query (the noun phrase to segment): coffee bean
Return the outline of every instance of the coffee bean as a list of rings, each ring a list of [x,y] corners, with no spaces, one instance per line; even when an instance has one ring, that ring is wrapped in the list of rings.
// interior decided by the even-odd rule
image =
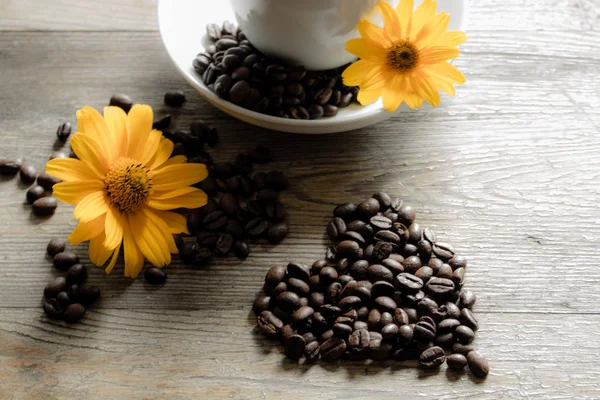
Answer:
[[[467,265],[467,261],[465,257],[458,255],[454,255],[454,257],[449,260],[448,259],[448,264],[455,270],[459,268],[465,268],[466,270]]]
[[[376,216],[371,217],[369,221],[372,226],[377,230],[387,230],[392,228],[392,221],[388,218],[384,216],[380,215],[376,215]]]
[[[318,104],[320,105],[324,105],[328,103],[332,96],[333,92],[331,88],[324,88],[316,91],[313,97],[314,101]]]
[[[438,346],[434,346],[427,349],[423,351],[419,357],[419,363],[421,367],[426,368],[437,368],[441,366],[446,360],[446,356],[444,350]]]
[[[37,178],[38,174],[36,170],[33,166],[29,165],[22,165],[19,170],[20,180],[24,183],[30,184],[34,182]]]
[[[287,272],[286,267],[280,266],[272,266],[268,271],[265,277],[265,283],[271,286],[275,286],[284,280]]]
[[[320,105],[316,104],[312,104],[308,106],[309,119],[318,119],[323,117],[324,115],[324,108]]]
[[[275,337],[280,331],[283,326],[283,322],[270,311],[265,310],[258,315],[257,321],[257,325],[261,332],[266,336],[271,337]]]
[[[145,280],[150,284],[157,285],[164,284],[166,280],[166,274],[162,269],[155,267],[150,267],[145,270],[144,275]]]
[[[398,214],[398,221],[406,226],[411,226],[413,223],[415,219],[415,212],[413,208],[407,205],[404,205],[399,208],[397,212]]]
[[[198,251],[198,247],[196,243],[189,242],[185,242],[179,249],[179,256],[183,263],[188,264],[192,263],[194,261],[196,254]]]
[[[458,288],[462,287],[462,286],[464,282],[465,269],[463,268],[457,268],[453,273],[451,277],[451,280],[456,284],[454,285]]]
[[[221,38],[222,32],[222,30],[220,26],[216,24],[212,23],[207,25],[206,29],[207,33],[208,36],[211,40],[216,41]]]
[[[348,340],[348,347],[350,351],[357,352],[365,352],[369,349],[370,336],[369,332],[363,328],[361,329],[356,329],[350,336]]]
[[[350,220],[354,217],[355,217],[357,211],[357,207],[355,204],[351,203],[345,203],[337,206],[334,210],[334,216],[337,217],[341,218],[346,221]]]
[[[52,239],[51,239],[47,246],[47,253],[51,256],[55,256],[55,255],[64,251],[66,247],[66,240],[58,238],[54,238]]]
[[[223,234],[221,234],[215,246],[215,250],[216,254],[222,256],[226,256],[231,250],[233,245],[234,239],[232,235],[227,233]]]
[[[432,315],[438,308],[438,304],[432,299],[428,298],[424,298],[418,302],[417,305],[417,311],[422,315],[432,316]]]
[[[305,321],[314,314],[314,309],[310,307],[306,306],[298,308],[292,315],[292,318],[295,323],[300,323]]]
[[[65,322],[70,323],[74,323],[80,320],[84,316],[86,311],[85,307],[81,304],[77,303],[73,303],[66,308],[64,312],[64,318]]]
[[[401,263],[391,258],[388,258],[381,261],[381,264],[387,268],[392,272],[394,276],[398,275],[400,273],[404,272],[404,268]]]
[[[212,61],[212,57],[208,54],[204,53],[199,53],[194,59],[192,63],[194,69],[199,75],[203,75],[207,68],[208,68]]]
[[[457,354],[461,354],[466,356],[468,353],[474,350],[474,347],[470,345],[467,345],[459,343],[454,343],[452,346],[452,352]]]
[[[453,248],[449,245],[445,243],[438,242],[433,245],[433,254],[434,254],[439,258],[444,261],[448,261],[454,257],[454,252]]]
[[[281,242],[287,235],[289,231],[288,225],[283,222],[278,222],[280,223],[275,223],[268,227],[267,236],[269,242],[273,244],[277,244]],[[256,233],[260,230],[261,226],[256,226],[255,229],[247,230],[250,236],[257,236]]]
[[[312,341],[314,342],[307,343],[304,349],[304,355],[306,359],[306,362],[313,362],[317,360],[320,354],[320,346],[318,341]]]
[[[327,232],[331,238],[335,239],[341,234],[346,232],[346,225],[343,219],[338,217],[334,217],[329,223],[327,227]]]
[[[379,281],[393,282],[394,277],[392,272],[388,269],[382,265],[378,264],[373,264],[368,268],[367,273],[369,279],[372,283]]]
[[[464,369],[464,368],[467,364],[467,359],[464,355],[460,354],[452,354],[447,357],[446,362],[449,368],[450,369],[456,371],[460,371]]]
[[[345,231],[339,235],[338,240],[348,240],[356,242],[361,247],[365,247],[363,246],[367,243],[364,237],[358,233],[353,231]]]
[[[385,297],[392,298],[395,290],[393,285],[387,281],[376,281],[373,285],[371,289],[371,298]]]
[[[236,104],[241,104],[248,96],[250,91],[250,87],[246,81],[239,81],[234,84],[231,88],[229,92],[229,97],[232,102]]]
[[[433,277],[427,282],[426,289],[431,293],[435,295],[442,296],[447,295],[452,292],[455,288],[454,283],[449,279],[441,278],[437,277]]]
[[[456,327],[454,331],[454,336],[456,340],[457,341],[463,344],[467,344],[471,343],[474,339],[475,338],[475,334],[473,330],[467,326],[465,325],[461,325],[457,327]]]
[[[32,210],[35,216],[47,216],[52,215],[55,211],[58,205],[56,198],[51,196],[47,197],[43,197],[35,200],[32,206]]]
[[[460,322],[456,319],[452,318],[448,318],[438,323],[437,328],[437,332],[442,333],[453,332],[460,324]]]
[[[420,226],[418,223],[414,223],[410,225],[404,225],[408,227],[408,231],[409,235],[408,240],[411,244],[416,245],[421,239],[422,237],[422,231]],[[417,249],[414,245],[414,254],[416,254]]]
[[[109,106],[114,106],[118,107],[122,109],[127,113],[129,112],[133,104],[133,101],[128,95],[120,93],[122,94],[116,94],[112,95],[111,100],[110,98]]]
[[[466,290],[468,291],[463,291],[460,293],[459,304],[458,304],[460,308],[472,308],[473,306],[476,302],[476,295],[472,291]]]
[[[351,326],[345,324],[339,323],[334,323],[332,327],[335,336],[345,339],[349,337],[353,330]]]
[[[76,284],[81,285],[86,281],[88,276],[88,272],[86,268],[81,264],[75,264],[70,267],[67,272],[66,276],[67,284],[69,285]]]
[[[388,324],[383,327],[381,331],[383,338],[386,340],[392,341],[395,340],[398,334],[399,330],[398,326],[392,323],[393,324]]]
[[[401,240],[399,236],[392,232],[387,230],[383,230],[378,232],[375,234],[375,240],[377,240],[389,243],[394,246],[398,246],[401,244]]]
[[[3,159],[1,160],[0,161],[0,175],[7,176],[12,176],[18,173],[21,167],[21,163],[19,160],[17,161]]]
[[[483,379],[489,374],[489,365],[487,360],[480,354],[476,351],[470,351],[466,356],[470,371],[472,372],[475,377]]]
[[[397,307],[397,306],[393,299],[389,298],[390,297],[380,296],[382,297],[377,297],[374,302],[375,302],[375,306],[379,308],[382,312],[394,313]],[[391,316],[390,319],[392,318]]]
[[[401,273],[395,278],[394,283],[396,288],[401,291],[405,292],[415,292],[419,290],[423,287],[423,281],[419,278],[409,273]]]
[[[253,304],[253,310],[257,315],[259,314],[263,311],[265,311],[269,309],[271,305],[272,299],[270,296],[257,296]]]
[[[348,106],[351,104],[353,97],[352,93],[345,93],[341,95],[340,100],[338,104],[338,107],[343,108]]]
[[[337,253],[338,257],[343,257],[351,259],[355,259],[359,258],[360,252],[360,247],[358,243],[354,241],[348,240],[344,240],[338,244],[337,249]]]
[[[357,210],[359,216],[364,219],[367,220],[376,215],[380,208],[379,202],[375,198],[371,198],[363,201],[358,205]]]
[[[262,189],[257,193],[256,198],[257,201],[269,202],[270,201],[275,201],[277,200],[279,196],[279,192],[275,190],[271,189]]]
[[[338,111],[338,107],[329,104],[325,104],[324,106],[323,104],[324,116],[327,117],[332,117],[337,115]]]
[[[66,271],[72,266],[79,263],[79,257],[75,254],[71,252],[66,251],[62,252],[56,254],[53,258],[53,263],[54,267],[58,268],[58,269]]]
[[[448,332],[450,333],[438,334],[432,343],[436,346],[438,346],[444,348],[448,348],[453,344],[454,340],[454,336],[452,332]]]
[[[467,326],[473,330],[474,331],[478,330],[478,323],[472,312],[467,308],[463,308],[460,313],[460,315],[459,319],[461,323]]]
[[[451,267],[447,264],[442,264],[442,265],[437,272],[437,277],[451,280],[453,275],[453,272]]]
[[[70,135],[72,130],[71,123],[67,121],[66,121],[59,125],[59,126],[56,133],[57,135],[58,140],[62,141],[66,141]]]
[[[424,283],[426,284],[433,275],[433,269],[427,266],[419,268],[415,273],[415,277],[416,276],[423,280]]]
[[[304,353],[306,342],[302,335],[295,334],[287,339],[285,349],[285,353],[287,357],[293,360],[299,360]]]
[[[392,200],[390,196],[387,193],[383,192],[376,192],[372,197],[377,200],[380,205],[381,212],[386,210],[391,206]]]
[[[389,257],[393,250],[393,245],[389,243],[381,241],[378,241],[373,248],[371,258],[376,261],[381,261]]]
[[[421,259],[426,260],[427,260],[431,257],[432,251],[432,246],[430,242],[426,240],[422,240],[418,242],[417,246],[417,250],[419,255]]]
[[[56,277],[51,280],[44,288],[44,297],[48,299],[55,298],[60,291],[65,291],[67,286],[65,278],[61,277]]]
[[[215,44],[217,51],[224,51],[230,48],[238,46],[238,41],[230,38],[220,38],[222,39],[217,40]]]
[[[402,263],[404,270],[409,273],[414,274],[421,268],[421,261],[419,257],[415,256],[408,256]]]
[[[424,319],[429,317],[423,317],[415,324],[414,331],[414,336],[420,340],[425,341],[430,341],[434,339],[436,335],[436,327],[434,322],[430,319]]]
[[[360,234],[366,240],[371,240],[374,235],[374,230],[372,226],[363,221],[359,220],[355,220],[347,223],[347,230],[356,232]]]
[[[321,358],[324,362],[331,362],[342,358],[346,350],[346,343],[343,339],[336,337],[332,337],[321,344],[320,348]]]
[[[277,303],[278,307],[282,310],[291,312],[295,310],[300,307],[300,298],[296,293],[288,291],[284,291],[286,292],[280,293],[277,297]]]
[[[226,214],[221,211],[215,211],[210,213],[203,218],[202,224],[204,228],[210,231],[219,231],[223,229],[227,226],[228,218]]]

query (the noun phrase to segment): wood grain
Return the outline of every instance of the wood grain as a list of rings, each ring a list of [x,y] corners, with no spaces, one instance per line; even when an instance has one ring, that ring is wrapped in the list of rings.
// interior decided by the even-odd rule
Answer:
[[[598,398],[600,368],[595,364],[600,346],[598,302],[600,221],[599,198],[600,105],[598,8],[595,0],[551,1],[486,0],[471,5],[469,37],[458,63],[469,82],[439,108],[408,113],[363,130],[337,135],[311,137],[271,132],[243,124],[212,108],[190,89],[171,64],[154,29],[154,2],[105,0],[81,4],[66,0],[0,2],[0,158],[23,158],[41,170],[49,154],[59,146],[54,140],[56,127],[86,104],[102,108],[113,92],[123,92],[154,107],[156,115],[174,114],[177,128],[186,129],[194,118],[203,119],[219,127],[222,144],[212,155],[224,162],[260,143],[274,148],[277,160],[266,168],[285,170],[293,184],[283,198],[289,207],[291,234],[280,246],[255,245],[248,260],[225,259],[205,268],[186,268],[176,260],[168,269],[168,283],[161,289],[121,278],[119,267],[108,277],[88,263],[85,245],[75,249],[90,268],[90,282],[102,286],[103,298],[79,325],[68,326],[45,318],[39,306],[44,284],[55,274],[45,256],[45,246],[51,237],[64,237],[73,229],[72,208],[63,204],[49,220],[36,219],[24,203],[25,186],[16,180],[0,178],[0,398],[216,398],[367,398],[417,397],[434,398]],[[476,343],[491,361],[492,375],[482,383],[468,376],[428,373],[396,363],[299,366],[284,359],[279,347],[256,334],[249,308],[268,267],[291,260],[310,262],[322,257],[328,242],[323,230],[335,204],[365,197],[380,189],[398,195],[416,208],[420,224],[431,227],[469,259],[467,286],[478,294],[477,315],[482,325]],[[188,100],[180,111],[162,105],[164,91],[185,88]],[[123,12],[115,16],[112,9],[121,4]]]

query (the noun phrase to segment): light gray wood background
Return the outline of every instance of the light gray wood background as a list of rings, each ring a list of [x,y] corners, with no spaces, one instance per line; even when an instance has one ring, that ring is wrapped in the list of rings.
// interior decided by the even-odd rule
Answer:
[[[56,128],[62,120],[74,120],[74,112],[83,105],[104,106],[113,92],[127,92],[137,101],[153,105],[158,116],[168,112],[161,100],[165,91],[184,88],[189,100],[177,115],[177,126],[185,128],[194,117],[207,120],[219,127],[223,144],[213,155],[223,161],[258,144],[272,145],[278,158],[270,167],[287,171],[294,184],[285,197],[290,207],[291,234],[280,247],[256,246],[247,261],[222,260],[207,268],[190,269],[175,263],[168,268],[168,283],[162,288],[149,287],[143,280],[125,281],[117,270],[109,277],[90,265],[90,281],[102,287],[103,298],[81,323],[71,326],[46,319],[39,305],[44,285],[55,274],[44,254],[49,238],[66,236],[74,226],[71,207],[63,206],[48,220],[33,218],[24,200],[25,188],[17,179],[0,181],[0,398],[226,398],[235,399],[258,398],[600,398],[600,311],[600,212],[598,205],[600,186],[600,79],[600,3],[596,0],[470,0],[469,38],[457,63],[469,80],[454,99],[437,108],[408,113],[372,127],[347,134],[312,137],[271,132],[246,125],[212,108],[181,80],[164,51],[156,26],[156,0],[0,0],[0,157],[21,157],[41,169],[53,148]],[[323,229],[335,203],[367,197],[378,189],[399,195],[418,210],[418,219],[469,258],[468,286],[480,296],[475,312],[482,324],[475,344],[490,360],[491,373],[484,382],[470,376],[421,371],[408,362],[299,366],[285,359],[279,345],[263,339],[256,331],[250,307],[268,266],[294,260],[310,262],[323,256],[327,241]],[[87,249],[82,245],[75,250],[83,256]]]

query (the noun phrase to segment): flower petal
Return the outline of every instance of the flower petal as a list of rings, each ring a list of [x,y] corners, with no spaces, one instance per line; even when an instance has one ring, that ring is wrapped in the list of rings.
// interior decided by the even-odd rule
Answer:
[[[414,12],[412,16],[411,28],[410,32],[409,39],[414,40],[415,36],[429,20],[435,16],[437,5],[435,0],[424,0],[417,8]]]
[[[207,194],[200,189],[192,188],[194,191],[176,197],[159,199],[160,198],[151,197],[148,202],[148,206],[160,210],[169,210],[179,208],[185,208],[192,209],[204,206],[207,202]]]
[[[434,19],[427,23],[425,25],[417,35],[414,42],[418,48],[423,48],[435,45],[439,39],[446,31],[448,27],[450,21],[450,17],[447,13],[441,12],[443,13],[438,14]]]
[[[373,89],[367,90],[361,89],[358,94],[357,98],[361,105],[366,105],[370,104],[374,102],[381,97],[382,91],[381,87],[378,89]]]
[[[74,212],[74,218],[79,220],[82,222],[88,222],[98,217],[107,213],[109,205],[104,192],[98,191],[85,196],[76,206]]]
[[[87,106],[86,106],[76,112],[78,123],[78,131],[84,134],[94,140],[100,146],[97,150],[107,159],[109,164],[115,159],[115,149],[112,134],[102,115],[95,109]]]
[[[95,237],[90,240],[89,245],[89,257],[91,262],[95,265],[99,267],[103,266],[113,252],[107,249],[103,245],[104,237],[104,233]]]
[[[87,180],[83,181],[61,182],[53,186],[53,195],[61,201],[68,204],[77,205],[82,199],[88,195],[98,191],[103,191],[104,185],[102,181],[98,180]]]
[[[175,212],[158,210],[154,209],[153,213],[167,224],[170,233],[176,234],[182,233],[189,234],[187,227],[187,223],[186,218],[182,215]]]
[[[148,134],[142,148],[140,148],[135,158],[145,165],[155,156],[162,138],[162,133],[157,130],[151,130]]]
[[[396,75],[389,81],[382,91],[382,95],[384,107],[387,111],[394,112],[401,105],[404,100],[404,95],[405,89],[403,84],[404,76]]]
[[[392,42],[398,41],[402,39],[400,23],[397,13],[387,1],[379,1],[377,6],[382,16],[384,25],[384,33],[388,40]]]
[[[167,223],[161,219],[158,215],[151,210],[147,208],[143,210],[143,211],[150,222],[154,224],[163,235],[164,239],[167,244],[168,248],[168,254],[164,254],[170,258],[172,254],[177,254],[178,250],[173,236],[170,232]]]
[[[121,247],[121,243],[120,241],[118,245],[116,248],[113,252],[112,258],[110,262],[105,269],[105,272],[107,275],[111,273],[113,269],[116,264]]]
[[[108,249],[112,250],[116,248],[122,242],[123,238],[123,218],[120,211],[116,207],[110,206],[106,214],[105,221],[105,229],[104,227],[105,235],[104,246]]]
[[[357,23],[357,28],[360,34],[364,38],[369,39],[377,43],[380,43],[383,47],[387,47],[393,44],[389,40],[384,34],[384,29],[374,24],[367,20],[362,20]]]
[[[458,46],[467,40],[467,36],[465,32],[459,31],[449,31],[442,34],[435,44],[437,46],[454,47]]]
[[[191,186],[185,186],[174,190],[164,191],[154,191],[150,196],[150,200],[159,200],[170,199],[190,193],[200,190]]]
[[[161,232],[151,223],[143,212],[139,212],[128,215],[130,229],[136,244],[146,259],[156,267],[161,267],[170,263],[170,253],[167,258],[165,254],[167,247],[168,247]]]
[[[102,178],[108,170],[110,165],[102,154],[102,149],[100,144],[91,137],[79,132],[78,131],[71,139],[70,143],[73,150],[80,160],[88,166],[97,176]]]
[[[72,158],[60,158],[48,161],[46,165],[46,172],[66,182],[88,180],[101,179],[101,177],[94,172],[84,163],[80,160]]]
[[[208,176],[207,167],[203,164],[178,164],[176,165],[172,165],[152,171],[149,174],[154,190],[161,191],[173,190],[181,187],[190,185],[201,181]]]
[[[414,8],[413,0],[400,0],[395,10],[398,17],[402,37],[406,37],[410,34],[412,16]]]
[[[123,226],[123,232],[124,236],[123,240],[124,258],[124,277],[136,278],[144,266],[144,256],[136,244],[127,218],[125,218],[125,222]]]
[[[421,50],[419,62],[422,64],[434,64],[441,63],[454,58],[458,57],[460,54],[460,50],[455,48],[443,47],[435,46],[437,47],[433,47]]]
[[[160,167],[168,160],[172,153],[174,148],[174,143],[170,140],[163,137],[161,140],[157,150],[153,158],[147,163],[147,167],[151,170],[156,169]]]
[[[138,153],[143,151],[145,143],[149,133],[152,129],[153,119],[153,113],[151,107],[147,105],[137,104],[132,107],[127,116],[126,127],[127,125],[127,152],[126,157],[135,158]]]
[[[439,92],[430,82],[426,76],[421,76],[421,79],[416,80],[414,89],[418,95],[426,101],[432,106],[435,107],[440,104],[441,100]]]
[[[346,50],[351,53],[362,59],[378,63],[383,63],[387,54],[384,48],[375,44],[368,39],[359,38],[349,40],[346,44]]]
[[[124,110],[119,107],[113,106],[104,107],[104,119],[112,135],[113,144],[116,148],[116,157],[125,157],[127,148],[127,129],[126,125],[127,115]]]
[[[346,86],[356,86],[360,85],[365,78],[373,69],[377,67],[377,64],[364,60],[359,60],[347,67],[342,74],[343,82]]]
[[[75,246],[85,241],[91,240],[93,238],[103,233],[104,229],[105,221],[105,217],[106,216],[102,215],[92,220],[87,222],[79,222],[76,227],[68,237],[67,239],[72,246]]]
[[[187,162],[187,157],[183,155],[177,155],[170,158],[159,166],[161,169],[168,166],[172,165],[183,164]]]

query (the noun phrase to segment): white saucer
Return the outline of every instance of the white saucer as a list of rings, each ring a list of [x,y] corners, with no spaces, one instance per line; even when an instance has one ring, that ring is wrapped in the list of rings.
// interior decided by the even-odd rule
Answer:
[[[297,120],[275,117],[248,110],[221,99],[207,88],[192,66],[192,61],[197,54],[204,51],[203,38],[206,33],[206,24],[211,23],[221,24],[225,20],[235,22],[235,17],[227,0],[160,0],[158,6],[159,27],[163,42],[172,60],[185,79],[208,101],[223,111],[245,122],[265,128],[280,131],[307,134],[321,134],[348,131],[365,127],[387,119],[394,115],[384,109],[381,100],[366,106],[353,105],[339,110],[338,116],[314,120]],[[467,0],[438,0],[438,11],[444,11],[451,15],[450,30],[464,30],[466,19]],[[396,112],[411,112],[404,103]],[[415,4],[421,3],[417,0]]]

